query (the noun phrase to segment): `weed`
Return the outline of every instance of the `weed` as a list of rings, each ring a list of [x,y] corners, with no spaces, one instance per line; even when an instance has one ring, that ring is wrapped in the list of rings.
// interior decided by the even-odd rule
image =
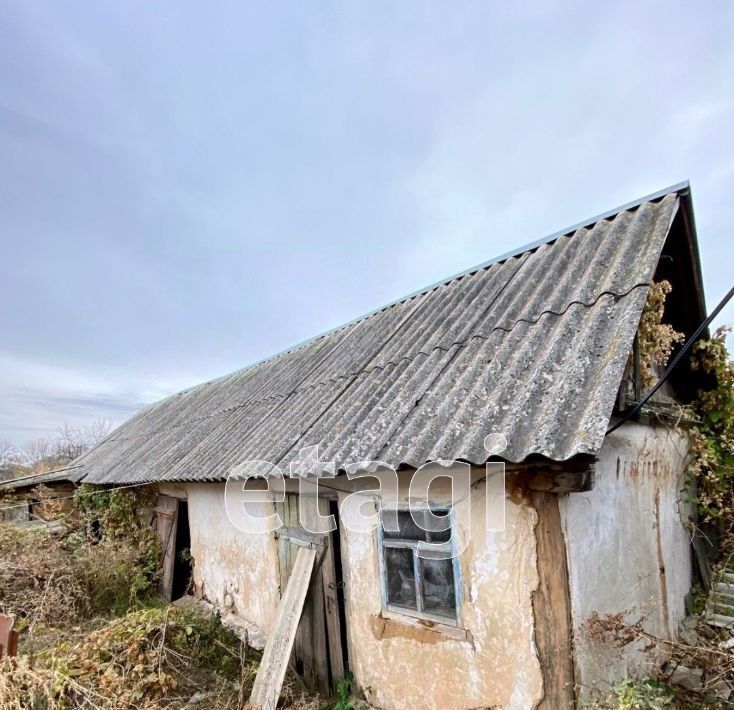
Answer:
[[[613,693],[617,702],[616,707],[620,710],[659,710],[672,704],[674,697],[674,690],[668,686],[650,678],[638,680],[624,679],[613,686]]]

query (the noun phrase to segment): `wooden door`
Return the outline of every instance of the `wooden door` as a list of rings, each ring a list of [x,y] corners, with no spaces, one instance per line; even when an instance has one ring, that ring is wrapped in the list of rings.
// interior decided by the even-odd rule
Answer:
[[[156,527],[162,551],[162,575],[160,585],[160,592],[163,599],[168,603],[172,600],[173,577],[176,551],[176,542],[178,511],[178,498],[164,495],[159,495],[155,510],[156,520]]]
[[[315,535],[305,530],[299,522],[297,494],[287,494],[284,502],[276,505],[277,511],[284,523],[284,527],[277,531],[281,596],[284,592],[300,546],[316,550],[317,555],[316,564],[296,636],[291,662],[295,670],[303,679],[308,688],[329,696],[344,675],[345,667],[342,640],[342,626],[345,622],[339,608],[334,538],[338,531],[325,535]],[[319,498],[319,510],[322,515],[329,514],[329,500]]]

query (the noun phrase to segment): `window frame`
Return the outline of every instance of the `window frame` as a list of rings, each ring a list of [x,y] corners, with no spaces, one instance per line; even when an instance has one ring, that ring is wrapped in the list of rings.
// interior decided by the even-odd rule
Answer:
[[[380,584],[383,611],[431,621],[450,626],[459,626],[461,622],[461,587],[460,566],[455,537],[455,508],[446,504],[431,503],[427,505],[413,506],[413,510],[430,510],[435,513],[448,512],[450,523],[451,537],[448,542],[431,544],[439,545],[452,554],[451,559],[454,587],[454,617],[423,610],[423,581],[420,571],[420,560],[429,558],[420,558],[417,553],[419,541],[386,538],[383,533],[382,517],[383,511],[410,512],[410,505],[397,503],[380,507],[380,523],[377,528],[377,547],[379,564]],[[416,591],[416,610],[388,603],[387,570],[385,559],[385,548],[411,549],[413,554],[413,569]],[[430,531],[427,536],[430,538]]]

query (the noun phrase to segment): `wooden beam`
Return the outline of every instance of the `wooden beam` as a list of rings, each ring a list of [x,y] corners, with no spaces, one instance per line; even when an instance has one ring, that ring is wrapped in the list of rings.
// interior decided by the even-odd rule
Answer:
[[[704,591],[709,592],[711,585],[711,567],[709,559],[713,551],[706,548],[702,534],[696,531],[692,538],[692,544],[694,556],[701,579]]]
[[[311,605],[311,620],[312,630],[311,634],[313,673],[312,683],[325,698],[330,694],[329,676],[329,660],[327,638],[325,631],[325,615],[323,582],[321,570],[313,575],[310,589]]]
[[[539,710],[570,710],[575,707],[575,688],[572,634],[572,623],[565,541],[562,528],[557,497],[547,493],[533,493],[532,502],[538,516],[538,521],[535,529],[539,586],[532,596],[536,647],[543,676],[544,697],[538,706]]]
[[[593,472],[589,469],[582,471],[567,471],[551,468],[533,468],[518,474],[518,480],[521,486],[530,491],[560,494],[590,491],[593,487]]]
[[[293,646],[297,629],[310,583],[316,557],[316,551],[312,549],[300,548],[284,593],[279,604],[273,629],[268,637],[249,701],[251,707],[263,710],[275,710],[277,704]]]

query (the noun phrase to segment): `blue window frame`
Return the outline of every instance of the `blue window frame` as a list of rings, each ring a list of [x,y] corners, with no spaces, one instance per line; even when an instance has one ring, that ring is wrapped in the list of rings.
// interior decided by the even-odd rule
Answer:
[[[459,621],[460,581],[460,566],[456,557],[453,537],[454,519],[453,511],[447,507],[431,506],[430,511],[434,515],[426,515],[428,509],[410,511],[406,508],[384,508],[381,512],[381,524],[378,531],[378,539],[383,606],[388,611],[456,625]],[[392,523],[385,530],[385,521]]]

